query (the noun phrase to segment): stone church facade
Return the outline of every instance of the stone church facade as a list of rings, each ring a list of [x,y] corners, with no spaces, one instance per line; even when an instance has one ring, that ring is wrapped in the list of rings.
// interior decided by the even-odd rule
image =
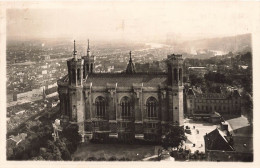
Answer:
[[[95,57],[91,53],[88,45],[87,56],[78,57],[76,52],[75,41],[74,46],[73,58],[67,61],[68,71],[69,74],[57,81],[58,85],[58,90],[60,101],[60,111],[63,116],[67,116],[71,123],[79,124],[79,131],[84,137],[105,139],[112,136],[116,137],[121,140],[132,140],[135,138],[143,138],[152,141],[159,141],[169,125],[174,125],[183,126],[183,60],[181,55],[168,55],[167,61],[168,73],[136,73],[130,51],[130,59],[125,72],[121,73],[95,73]]]

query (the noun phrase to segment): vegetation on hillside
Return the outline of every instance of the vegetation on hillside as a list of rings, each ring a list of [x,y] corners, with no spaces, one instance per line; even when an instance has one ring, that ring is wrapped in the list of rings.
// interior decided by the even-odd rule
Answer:
[[[53,133],[52,122],[59,116],[57,110],[56,112],[49,114],[44,115],[37,120],[32,120],[27,122],[24,127],[20,129],[20,132],[26,133],[27,135],[26,139],[21,142],[16,146],[12,146],[7,144],[7,160],[71,160],[71,154],[75,152],[78,145],[79,145],[81,138],[78,132],[78,125],[65,125],[63,131],[59,134],[59,138],[55,141],[53,140],[52,133]]]

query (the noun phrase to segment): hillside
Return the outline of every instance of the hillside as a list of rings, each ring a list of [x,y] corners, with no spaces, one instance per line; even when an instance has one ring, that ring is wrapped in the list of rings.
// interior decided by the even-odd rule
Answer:
[[[188,48],[196,50],[205,50],[203,49],[209,50],[213,50],[227,52],[240,52],[251,51],[251,34],[245,34],[241,35],[227,37],[217,38],[204,39],[191,41],[181,43],[180,46],[185,47],[183,48]]]

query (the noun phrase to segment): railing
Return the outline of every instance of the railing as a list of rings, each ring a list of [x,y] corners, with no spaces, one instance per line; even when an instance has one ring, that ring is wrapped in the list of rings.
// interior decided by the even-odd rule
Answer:
[[[120,119],[127,120],[133,120],[135,118],[132,116],[120,116]]]
[[[146,128],[144,129],[144,133],[151,134],[160,134],[160,129],[152,128],[154,129]]]
[[[108,121],[93,121],[92,124],[92,130],[95,131],[105,131],[109,130],[109,125]]]

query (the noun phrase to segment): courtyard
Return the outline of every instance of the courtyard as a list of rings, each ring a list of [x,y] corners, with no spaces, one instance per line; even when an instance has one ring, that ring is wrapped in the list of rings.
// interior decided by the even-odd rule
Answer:
[[[144,145],[124,144],[102,144],[88,143],[86,144],[82,144],[82,145],[78,147],[77,151],[72,155],[73,159],[85,160],[107,160],[105,161],[112,160],[121,160],[136,161],[140,161],[146,158],[153,157],[155,156],[153,155],[157,155],[158,150],[158,146],[152,145]]]
[[[217,125],[204,121],[195,121],[191,119],[186,119],[188,118],[184,119],[184,127],[189,126],[191,130],[191,134],[184,133],[187,137],[187,140],[185,144],[186,149],[190,149],[193,154],[196,150],[197,150],[201,152],[205,152],[205,147],[204,136],[206,133],[210,133],[212,131],[217,128]],[[192,145],[195,144],[195,146]]]
[[[148,158],[155,158],[158,154],[158,150],[162,146],[150,145],[126,144],[117,143],[115,144],[109,144],[95,143],[87,142],[89,143],[82,144],[78,147],[77,151],[73,154],[73,159],[78,160],[116,160],[128,160],[135,161],[148,160]],[[190,149],[193,154],[197,150],[201,152],[205,152],[205,148],[204,137],[205,134],[210,132],[217,128],[217,125],[208,122],[202,121],[194,121],[191,119],[185,119],[184,127],[189,126],[191,130],[191,134],[186,134],[187,140],[184,146],[186,149]],[[195,146],[192,145],[195,144]]]

